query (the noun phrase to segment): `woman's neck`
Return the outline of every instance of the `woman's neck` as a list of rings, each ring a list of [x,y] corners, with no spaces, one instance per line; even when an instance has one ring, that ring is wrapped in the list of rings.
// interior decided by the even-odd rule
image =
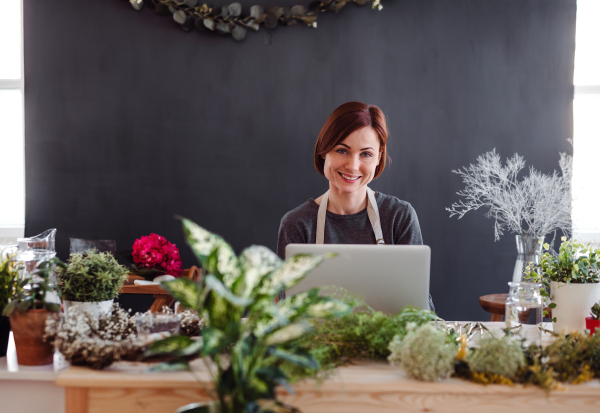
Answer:
[[[367,207],[367,199],[366,186],[352,193],[339,192],[334,186],[330,186],[328,198],[327,210],[333,213],[341,215],[349,215],[357,213],[363,210]]]

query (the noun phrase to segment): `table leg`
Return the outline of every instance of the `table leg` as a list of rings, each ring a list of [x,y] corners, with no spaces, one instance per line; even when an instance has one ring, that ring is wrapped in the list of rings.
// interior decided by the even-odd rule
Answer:
[[[83,388],[65,387],[65,407],[66,413],[88,413],[88,388]]]
[[[495,322],[502,321],[503,315],[501,314],[495,314],[493,313],[492,312],[490,321]]]
[[[164,305],[165,306],[170,307],[174,300],[170,295],[166,294],[156,294],[152,296],[156,299],[150,308],[150,311],[154,313],[157,312],[161,312]]]

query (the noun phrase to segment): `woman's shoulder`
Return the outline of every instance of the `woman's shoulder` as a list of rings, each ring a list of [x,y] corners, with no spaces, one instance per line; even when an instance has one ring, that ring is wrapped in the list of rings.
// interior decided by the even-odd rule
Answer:
[[[281,226],[294,224],[299,222],[303,222],[310,221],[316,219],[316,213],[318,210],[318,206],[313,199],[310,199],[305,202],[297,207],[289,211],[282,217],[281,222]]]
[[[394,213],[409,214],[414,214],[415,210],[409,202],[400,199],[396,197],[391,195],[387,195],[380,192],[376,192],[375,196],[380,212]]]

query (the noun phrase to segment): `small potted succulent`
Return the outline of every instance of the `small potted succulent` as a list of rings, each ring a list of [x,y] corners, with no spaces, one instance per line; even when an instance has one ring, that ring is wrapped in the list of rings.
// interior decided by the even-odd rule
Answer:
[[[591,244],[581,244],[563,237],[561,246],[557,255],[553,255],[547,252],[542,255],[539,264],[526,267],[525,280],[535,282],[542,283],[543,287],[540,291],[543,296],[551,298],[551,302],[548,307],[552,309],[553,330],[557,333],[571,333],[575,331],[582,331],[586,329],[585,319],[591,307],[600,300],[600,249],[593,249]],[[549,244],[544,244],[544,250],[549,251]]]
[[[48,293],[54,290],[50,282],[50,275],[54,272],[55,268],[66,267],[57,257],[49,261],[42,261],[30,277],[18,280],[13,296],[3,310],[3,315],[10,316],[10,323],[14,337],[17,356],[17,360],[20,365],[31,366],[52,364],[54,349],[52,345],[44,341],[45,327],[47,318],[60,310],[60,305],[56,303],[47,301]]]
[[[76,307],[80,310],[87,312],[96,319],[100,314],[106,314],[110,313],[114,299],[118,297],[119,290],[127,278],[128,269],[118,263],[114,256],[108,252],[98,252],[93,249],[84,253],[72,253],[67,267],[58,271],[58,283],[61,290],[65,311],[72,307]]]
[[[19,264],[13,260],[14,254],[12,255],[0,256],[0,309],[3,309],[9,302],[13,298],[17,288],[19,269]],[[0,314],[0,358],[6,355],[7,348],[10,332],[10,322],[8,317]]]
[[[590,317],[586,317],[586,327],[590,332],[591,336],[592,335],[594,334],[596,329],[600,329],[600,302],[598,302],[594,304],[594,305],[591,309]]]

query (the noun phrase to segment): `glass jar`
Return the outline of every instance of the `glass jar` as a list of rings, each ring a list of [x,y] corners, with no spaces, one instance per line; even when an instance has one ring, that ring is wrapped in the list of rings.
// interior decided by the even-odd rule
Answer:
[[[517,336],[525,340],[525,345],[541,345],[543,313],[543,298],[540,293],[541,284],[537,283],[515,282],[508,282],[510,289],[506,302],[505,311],[505,317],[506,327],[510,330],[510,334]]]
[[[522,281],[523,273],[524,268],[525,268],[532,263],[536,265],[540,263],[540,255],[542,251],[544,237],[522,236],[517,234],[516,238],[517,252],[517,257],[513,273],[513,282],[517,283]]]

